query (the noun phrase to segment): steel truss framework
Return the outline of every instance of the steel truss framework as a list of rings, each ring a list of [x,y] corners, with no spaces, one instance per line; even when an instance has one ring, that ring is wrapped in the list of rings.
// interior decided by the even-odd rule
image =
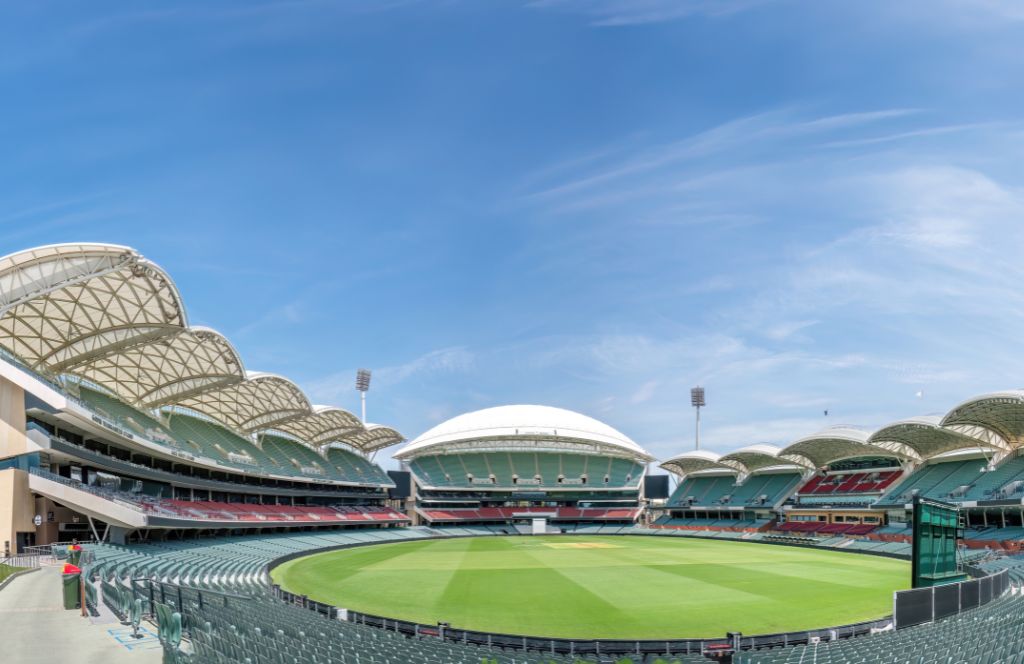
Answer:
[[[980,395],[961,403],[944,416],[919,416],[890,423],[873,432],[847,425],[830,427],[796,440],[781,449],[765,444],[750,446],[725,455],[720,455],[707,451],[686,452],[666,460],[661,467],[681,477],[704,471],[734,472],[742,476],[776,465],[789,463],[808,473],[842,460],[865,457],[888,457],[900,465],[916,465],[954,451],[979,450],[994,460],[1001,459],[1021,447],[1024,442],[1024,389]]]
[[[190,327],[182,299],[170,275],[129,247],[104,244],[65,244],[40,247],[0,258],[0,346],[29,368],[52,380],[68,376],[98,385],[134,407],[147,411],[176,405],[199,412],[247,436],[275,428],[294,436],[317,450],[335,441],[366,454],[401,442],[403,438],[394,428],[363,424],[356,416],[338,407],[312,406],[303,391],[286,377],[247,371],[237,351],[224,336],[208,328]]]

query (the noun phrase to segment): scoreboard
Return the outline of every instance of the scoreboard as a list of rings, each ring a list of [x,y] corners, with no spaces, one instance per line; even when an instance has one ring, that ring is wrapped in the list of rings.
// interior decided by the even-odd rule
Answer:
[[[957,559],[957,543],[963,536],[959,521],[959,508],[955,505],[915,496],[913,503],[912,560],[912,588],[929,587],[965,580],[967,576],[959,567]]]

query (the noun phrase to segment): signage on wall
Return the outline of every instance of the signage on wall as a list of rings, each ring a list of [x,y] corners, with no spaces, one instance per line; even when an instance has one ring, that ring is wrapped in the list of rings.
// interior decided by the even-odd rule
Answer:
[[[36,516],[35,514],[33,521],[35,526],[38,527],[42,525],[43,521],[43,520],[42,516],[37,514]]]

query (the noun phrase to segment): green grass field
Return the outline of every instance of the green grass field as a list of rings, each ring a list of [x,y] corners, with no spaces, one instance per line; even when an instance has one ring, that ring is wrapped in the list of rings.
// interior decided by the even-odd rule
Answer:
[[[274,580],[288,590],[327,603],[363,612],[430,624],[445,620],[456,627],[504,633],[559,637],[648,639],[722,636],[729,630],[758,634],[831,626],[881,617],[891,612],[893,590],[909,588],[910,571],[908,562],[859,554],[738,542],[660,537],[532,536],[433,540],[371,546],[318,554],[285,563],[272,572]]]

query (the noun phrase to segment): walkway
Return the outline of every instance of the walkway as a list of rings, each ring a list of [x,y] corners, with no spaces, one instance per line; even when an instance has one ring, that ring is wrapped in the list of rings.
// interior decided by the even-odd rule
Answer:
[[[3,651],[2,662],[14,664],[52,664],[59,661],[74,664],[160,664],[162,652],[151,627],[144,639],[136,640],[131,635],[131,629],[123,626],[109,615],[91,619],[81,617],[78,611],[67,611],[62,608],[60,566],[47,566],[38,571],[17,577],[0,592],[0,641]]]

